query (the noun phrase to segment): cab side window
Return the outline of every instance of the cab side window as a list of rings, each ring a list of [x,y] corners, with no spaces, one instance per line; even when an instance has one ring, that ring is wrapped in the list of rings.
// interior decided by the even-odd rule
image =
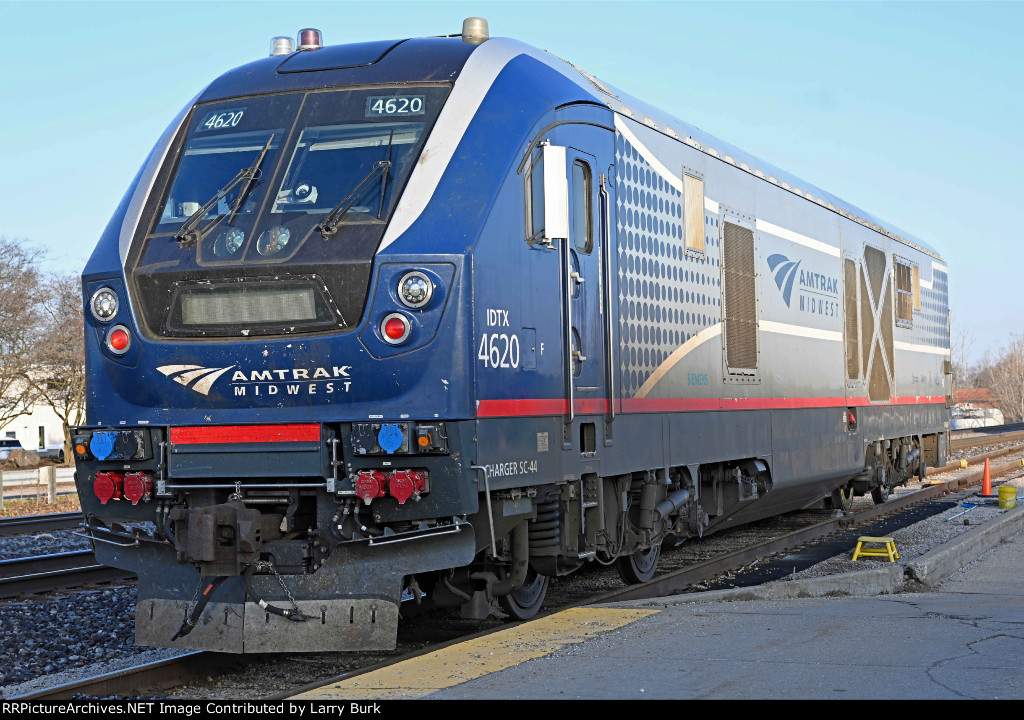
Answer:
[[[544,176],[544,167],[543,156],[542,152],[536,152],[527,176],[526,187],[527,211],[527,241],[532,244],[544,238],[545,234]]]
[[[572,203],[573,239],[577,250],[589,255],[593,249],[592,175],[590,167],[585,161],[578,159],[573,162],[572,173]]]

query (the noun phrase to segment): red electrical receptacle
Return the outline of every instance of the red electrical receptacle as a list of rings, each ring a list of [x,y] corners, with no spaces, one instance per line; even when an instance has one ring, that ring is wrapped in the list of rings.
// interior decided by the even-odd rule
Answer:
[[[148,502],[152,497],[153,485],[152,479],[142,472],[130,473],[124,476],[123,485],[123,494],[125,498],[131,502],[133,506],[138,504],[139,500]]]
[[[418,470],[397,470],[392,473],[388,485],[388,492],[402,505],[411,497],[419,498],[419,494],[426,490],[426,473]]]
[[[119,473],[113,472],[98,472],[94,482],[94,493],[104,506],[110,499],[119,499],[122,497],[124,485],[124,476]]]
[[[360,470],[356,478],[354,484],[356,494],[363,500],[366,505],[370,505],[373,499],[384,496],[388,481],[387,474],[376,470]]]

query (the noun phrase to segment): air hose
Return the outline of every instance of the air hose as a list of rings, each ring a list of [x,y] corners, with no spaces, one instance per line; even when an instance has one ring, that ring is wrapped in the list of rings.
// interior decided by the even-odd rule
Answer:
[[[203,591],[201,596],[193,609],[183,622],[177,632],[171,639],[172,642],[189,634],[196,626],[203,611],[215,592],[219,587],[227,578],[223,576],[213,578]]]
[[[296,622],[306,621],[309,617],[301,613],[297,607],[293,609],[284,609],[271,605],[257,595],[252,588],[251,579],[256,570],[256,565],[249,565],[243,573],[243,581],[246,593],[256,601],[262,609],[268,612]]]

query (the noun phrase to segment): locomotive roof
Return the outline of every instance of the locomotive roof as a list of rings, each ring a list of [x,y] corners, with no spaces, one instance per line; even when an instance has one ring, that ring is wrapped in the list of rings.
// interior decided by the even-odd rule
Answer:
[[[576,68],[595,85],[607,105],[616,112],[646,125],[747,172],[829,209],[851,220],[892,238],[913,246],[937,257],[942,257],[933,247],[916,237],[840,198],[718,138],[614,87]]]
[[[492,38],[479,45],[464,42],[459,36],[378,41],[329,46],[312,51],[300,51],[284,56],[270,56],[228,71],[212,82],[197,100],[203,102],[245,95],[355,85],[437,82],[455,82],[471,55],[489,45],[500,44],[506,49],[501,54],[507,62],[521,55],[530,56],[583,78],[581,88],[590,90],[593,100],[605,105],[618,114],[632,119],[694,148],[889,237],[915,247],[938,258],[940,254],[925,242],[838,197],[608,84],[557,56],[518,41],[504,38]]]

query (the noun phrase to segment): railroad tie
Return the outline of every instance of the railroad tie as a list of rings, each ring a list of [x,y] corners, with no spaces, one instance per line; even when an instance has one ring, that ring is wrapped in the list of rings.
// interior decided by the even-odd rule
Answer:
[[[894,541],[892,537],[883,537],[861,536],[858,540],[852,559],[854,561],[861,557],[887,557],[891,563],[899,558]],[[881,544],[884,547],[865,547],[865,543],[873,545]]]

